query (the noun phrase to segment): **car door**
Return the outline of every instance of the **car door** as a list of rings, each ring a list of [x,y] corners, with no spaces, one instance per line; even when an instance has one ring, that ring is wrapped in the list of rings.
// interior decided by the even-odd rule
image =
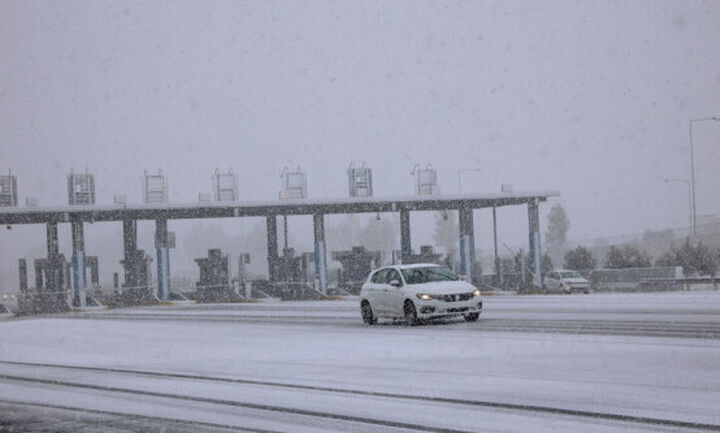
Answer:
[[[385,279],[388,269],[380,269],[373,274],[366,287],[366,296],[370,303],[375,314],[384,314],[385,312],[383,308],[383,295],[386,289],[386,277]]]
[[[383,292],[383,300],[386,310],[390,315],[399,317],[403,315],[403,304],[404,300],[403,285],[403,280],[399,272],[395,269],[388,269],[388,272],[386,276],[386,291]],[[397,281],[401,284],[398,286],[394,286],[389,283],[393,281]]]

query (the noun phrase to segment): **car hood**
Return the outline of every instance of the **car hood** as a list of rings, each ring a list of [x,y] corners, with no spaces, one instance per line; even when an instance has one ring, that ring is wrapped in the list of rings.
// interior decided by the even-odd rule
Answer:
[[[477,288],[465,281],[444,281],[442,282],[432,282],[419,284],[405,285],[406,290],[411,291],[414,293],[422,293],[434,295],[455,294],[472,292]]]

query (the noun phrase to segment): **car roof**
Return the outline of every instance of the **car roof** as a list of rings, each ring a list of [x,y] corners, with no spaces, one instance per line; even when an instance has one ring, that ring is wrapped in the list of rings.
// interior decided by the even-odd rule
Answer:
[[[386,269],[388,268],[401,269],[399,270],[406,269],[420,268],[427,267],[440,267],[442,266],[434,263],[418,263],[416,264],[405,264],[393,265],[385,266],[379,269]]]

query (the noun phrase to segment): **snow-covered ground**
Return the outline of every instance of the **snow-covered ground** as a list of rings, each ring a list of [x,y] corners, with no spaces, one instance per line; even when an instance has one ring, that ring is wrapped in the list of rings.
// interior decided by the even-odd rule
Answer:
[[[720,338],[720,291],[640,294],[602,294],[562,296],[501,296],[485,298],[485,312],[478,323],[455,322],[414,327],[386,323],[372,328],[361,324],[356,300],[245,304],[161,306],[0,321],[0,411],[13,409],[9,402],[25,402],[24,410],[48,418],[77,416],[74,407],[86,410],[83,416],[106,420],[110,427],[120,414],[142,415],[143,425],[173,425],[170,420],[191,421],[194,430],[220,428],[277,431],[674,431],[685,428],[720,429]],[[507,326],[510,332],[495,332]]]

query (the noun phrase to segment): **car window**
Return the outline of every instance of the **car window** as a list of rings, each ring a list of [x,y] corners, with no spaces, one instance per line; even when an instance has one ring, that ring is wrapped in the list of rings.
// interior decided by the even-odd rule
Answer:
[[[400,275],[398,271],[394,269],[388,269],[387,275],[386,278],[386,282],[388,285],[391,281],[396,280],[400,282],[402,285],[402,279],[401,281]]]
[[[371,280],[374,283],[378,284],[382,284],[386,282],[386,278],[385,277],[387,273],[388,269],[381,269],[374,274]]]
[[[578,273],[573,271],[571,272],[565,272],[561,273],[561,276],[564,278],[581,278],[581,275]]]
[[[429,282],[452,281],[456,281],[460,279],[457,275],[450,270],[446,268],[438,266],[433,266],[431,267],[424,267],[405,269],[402,270],[403,276],[407,284],[420,284]]]

